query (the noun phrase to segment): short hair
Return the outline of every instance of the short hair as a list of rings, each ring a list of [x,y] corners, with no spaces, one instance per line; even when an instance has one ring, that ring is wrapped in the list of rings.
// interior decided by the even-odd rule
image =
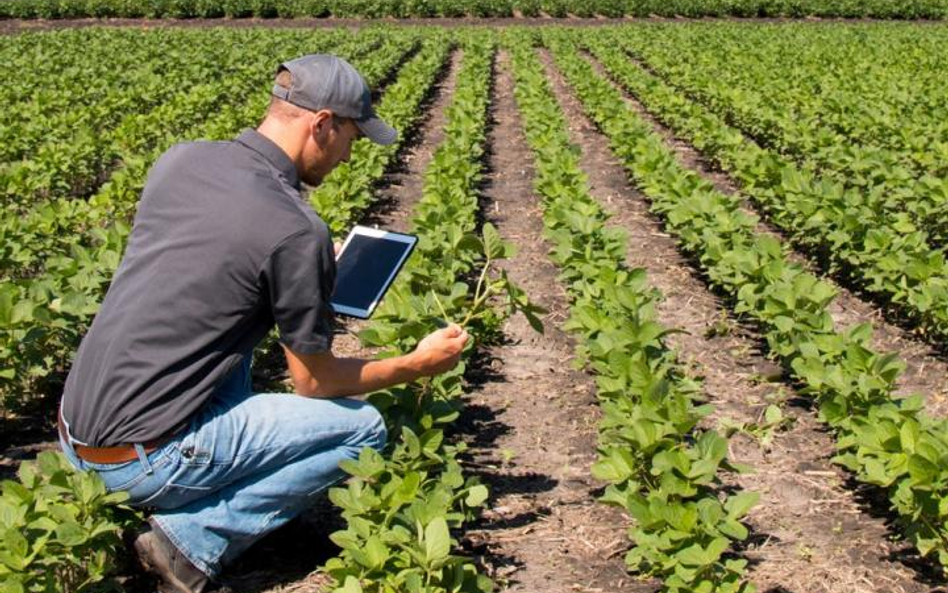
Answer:
[[[272,95],[267,111],[267,117],[272,116],[285,121],[290,121],[306,114],[307,110]],[[291,72],[285,68],[281,68],[277,73],[274,81],[276,85],[286,89],[291,87],[293,79]]]
[[[293,79],[292,74],[289,70],[285,68],[281,68],[277,73],[275,79],[275,84],[281,87],[286,89],[290,88]]]

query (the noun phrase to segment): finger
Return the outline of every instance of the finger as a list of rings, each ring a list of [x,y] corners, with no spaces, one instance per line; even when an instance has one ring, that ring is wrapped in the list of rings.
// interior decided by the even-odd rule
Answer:
[[[464,347],[468,340],[469,336],[465,331],[461,334],[452,339],[454,346],[460,351]]]

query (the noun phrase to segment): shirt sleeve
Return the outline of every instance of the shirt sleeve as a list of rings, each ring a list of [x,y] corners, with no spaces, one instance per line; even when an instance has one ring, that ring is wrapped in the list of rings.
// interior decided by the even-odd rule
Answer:
[[[335,262],[332,243],[327,231],[324,236],[315,231],[301,231],[287,238],[273,250],[261,269],[261,282],[268,292],[273,316],[279,332],[281,342],[296,353],[310,354],[328,351],[332,347],[334,313],[329,305],[335,282]]]

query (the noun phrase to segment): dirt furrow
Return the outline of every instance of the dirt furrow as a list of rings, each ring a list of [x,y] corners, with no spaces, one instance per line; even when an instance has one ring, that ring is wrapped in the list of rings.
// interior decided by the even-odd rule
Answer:
[[[927,408],[932,415],[948,418],[948,362],[945,354],[939,352],[929,344],[913,335],[910,331],[889,321],[884,310],[870,300],[863,299],[847,287],[840,285],[833,279],[820,273],[811,260],[797,252],[791,252],[791,259],[836,287],[838,294],[829,311],[838,328],[844,328],[863,323],[869,323],[875,328],[872,344],[877,351],[898,353],[907,366],[897,383],[897,393],[901,395],[924,394],[928,403]],[[699,172],[721,192],[730,195],[743,195],[733,179],[687,142],[677,137],[674,132],[660,122],[640,104],[636,103],[635,107],[640,115],[645,118],[675,151],[683,165]],[[758,225],[758,232],[778,237],[783,244],[789,245],[790,241],[783,233],[762,220]],[[745,212],[760,216],[748,198],[742,198]],[[604,68],[593,57],[586,55],[588,59],[604,77],[610,78]],[[650,67],[630,55],[628,59],[653,75],[657,75]]]
[[[540,204],[532,189],[532,155],[526,142],[513,95],[513,81],[506,54],[500,55],[492,107],[495,123],[490,134],[490,174],[485,191],[484,211],[487,219],[495,224],[504,238],[517,244],[517,255],[504,266],[511,278],[547,311],[544,335],[537,334],[520,315],[511,319],[504,329],[505,343],[490,350],[491,373],[469,396],[465,413],[472,467],[492,489],[490,508],[467,535],[470,545],[482,554],[486,565],[502,590],[535,593],[564,593],[578,591],[649,591],[655,588],[634,580],[625,572],[621,557],[628,544],[624,531],[626,521],[622,514],[595,501],[599,485],[591,479],[589,468],[595,457],[599,412],[592,381],[585,373],[570,370],[573,349],[569,338],[558,327],[568,314],[567,296],[547,255],[548,246],[543,240]]]
[[[629,184],[621,164],[611,155],[606,138],[590,122],[546,52],[541,52],[553,86],[570,124],[571,137],[582,149],[583,170],[589,175],[594,194],[613,214],[612,223],[629,230],[628,265],[646,268],[651,283],[666,295],[659,312],[662,323],[688,332],[670,339],[684,362],[703,378],[705,391],[716,409],[709,422],[716,424],[726,417],[740,423],[760,423],[767,404],[786,402],[784,412],[791,422],[776,434],[758,433],[756,438],[740,432],[731,441],[731,458],[755,466],[755,473],[729,478],[740,488],[761,492],[761,502],[748,515],[752,530],[745,552],[752,564],[749,577],[764,591],[824,592],[845,593],[877,591],[902,592],[929,590],[914,580],[918,575],[899,560],[911,556],[905,544],[892,543],[884,521],[867,514],[859,498],[844,485],[846,475],[829,462],[834,445],[802,398],[786,385],[769,382],[780,377],[779,368],[764,356],[759,337],[735,322],[678,250],[675,242],[648,211],[647,199]],[[682,164],[694,168],[694,163],[682,158]],[[759,438],[770,436],[767,446]]]
[[[439,84],[429,111],[430,117],[424,121],[417,134],[418,142],[405,156],[399,168],[386,175],[384,185],[377,193],[378,200],[360,223],[367,225],[377,225],[388,230],[407,232],[410,227],[415,203],[420,199],[424,180],[424,174],[436,150],[444,138],[445,111],[453,96],[459,70],[463,57],[463,50],[455,49],[451,55],[446,75]]]

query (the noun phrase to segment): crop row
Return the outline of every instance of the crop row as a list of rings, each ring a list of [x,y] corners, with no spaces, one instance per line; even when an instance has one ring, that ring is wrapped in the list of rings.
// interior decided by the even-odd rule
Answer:
[[[942,0],[594,0],[583,2],[572,0],[411,0],[407,2],[392,0],[127,0],[6,0],[0,4],[0,18],[64,18],[97,17],[199,18],[345,17],[366,18],[451,17],[474,16],[478,17],[543,16],[563,17],[571,15],[584,17],[601,16],[617,17],[626,16],[681,16],[796,17],[805,16],[861,18],[940,19],[948,17],[948,8]]]
[[[243,48],[238,52],[229,51],[228,66],[221,66],[220,76],[210,85],[200,76],[191,79],[180,92],[153,109],[144,109],[125,118],[116,129],[100,131],[98,143],[108,156],[106,160],[118,163],[118,171],[144,156],[153,155],[156,149],[163,150],[173,142],[199,133],[209,116],[228,105],[234,105],[258,89],[273,50],[268,36],[256,33],[248,39],[246,32],[235,38],[231,32],[223,40],[218,31],[204,39],[205,43],[226,48],[234,42]],[[16,200],[7,200],[0,232],[7,241],[5,249],[0,249],[0,276],[17,278],[33,277],[41,273],[44,261],[51,254],[62,254],[85,228],[93,227],[102,214],[93,207],[101,200],[94,194],[87,203],[61,195],[31,205],[21,212]],[[334,51],[351,59],[360,58],[376,51],[383,55],[383,59],[362,59],[359,66],[370,81],[379,82],[406,53],[411,51],[417,42],[414,33],[396,32],[385,35],[371,29],[355,37],[343,32],[334,32],[323,36],[319,45],[310,46],[314,52],[321,47],[335,47]],[[47,172],[39,171],[34,161],[28,167],[41,177],[69,177],[68,171],[58,171],[55,164],[49,164]],[[41,237],[29,236],[48,224],[55,224],[59,232],[44,232]],[[296,33],[283,42],[306,43],[309,35]],[[8,188],[19,187],[18,193],[28,194],[30,186],[10,182]],[[127,220],[131,212],[115,212],[112,217]],[[175,85],[175,79],[158,78],[161,85]],[[73,163],[66,168],[82,167]],[[82,151],[87,155],[95,151]]]
[[[143,152],[130,156],[98,193],[89,199],[50,203],[33,217],[5,219],[0,234],[6,239],[5,248],[15,256],[41,262],[43,272],[15,282],[5,282],[0,288],[0,359],[3,363],[0,373],[0,391],[6,406],[21,403],[37,392],[43,393],[43,380],[63,369],[95,312],[119,260],[132,216],[150,163],[173,142],[194,137],[230,138],[241,128],[258,119],[265,108],[268,96],[261,92],[246,102],[246,94],[265,87],[272,70],[272,56],[286,52],[287,47],[304,47],[310,51],[331,47],[315,45],[307,34],[299,32],[271,38],[271,48],[247,64],[241,92],[215,108],[216,113],[206,111],[189,127],[173,131],[163,129],[159,122],[166,117],[174,121],[179,104],[169,104],[157,119],[140,122],[138,138],[151,138]],[[373,54],[355,62],[377,81],[396,65],[411,43],[410,38],[396,39],[385,45],[383,60]],[[337,45],[335,50],[343,55],[363,55],[365,51],[376,46],[374,41],[364,44],[355,38],[348,44]],[[334,41],[333,36],[324,36],[328,43]]]
[[[535,187],[542,197],[547,239],[553,244],[551,256],[561,270],[571,301],[571,316],[564,327],[581,336],[580,359],[594,371],[603,419],[600,424],[599,457],[592,474],[610,484],[602,500],[625,509],[634,521],[629,533],[635,545],[625,558],[629,568],[662,578],[664,591],[753,592],[753,586],[743,581],[746,560],[728,557],[732,544],[746,539],[748,532],[741,520],[757,499],[757,493],[722,494],[719,473],[736,469],[727,460],[727,440],[713,430],[698,430],[697,425],[712,409],[700,404],[700,385],[682,371],[674,353],[663,341],[671,330],[658,323],[655,307],[661,295],[649,286],[643,269],[627,269],[624,264],[627,236],[620,228],[606,226],[607,215],[590,196],[588,183],[566,133],[567,125],[530,43],[510,43],[516,87],[515,94],[535,161]]]
[[[596,73],[591,64],[561,40],[549,39],[556,49],[557,62],[592,118],[609,139],[614,154],[624,163],[629,175],[651,200],[651,209],[665,220],[666,229],[677,237],[682,248],[694,257],[711,282],[731,297],[735,313],[755,321],[766,338],[771,353],[818,404],[821,419],[831,426],[837,438],[836,462],[851,470],[859,481],[880,487],[886,494],[907,538],[925,555],[934,554],[945,567],[948,562],[948,425],[924,413],[922,395],[897,400],[892,391],[903,365],[894,354],[875,353],[870,346],[871,327],[863,324],[838,332],[827,309],[836,294],[832,287],[790,261],[776,238],[756,233],[756,218],[742,211],[739,198],[722,194],[696,173],[682,168],[661,138],[627,105],[620,91]]]
[[[941,91],[941,73],[948,64],[948,59],[941,50],[946,41],[946,31],[940,27],[920,28],[903,23],[856,24],[827,27],[796,23],[770,27],[718,23],[713,25],[693,23],[682,26],[657,25],[624,27],[620,38],[654,68],[696,92],[705,92],[721,107],[731,104],[756,121],[752,131],[783,149],[812,153],[841,141],[863,146],[901,150],[908,163],[916,159],[919,170],[931,169],[936,161],[921,159],[937,157],[932,141],[945,135],[944,117],[948,102]],[[833,139],[805,133],[803,125],[834,135]],[[671,59],[676,49],[678,60]]]
[[[634,63],[617,48],[593,43],[590,48],[616,78],[626,86],[676,132],[714,159],[736,179],[748,196],[766,212],[771,222],[785,232],[795,243],[814,256],[823,268],[847,278],[912,321],[935,342],[944,344],[948,335],[948,264],[943,250],[931,247],[928,234],[911,222],[909,214],[903,212],[894,219],[881,213],[877,195],[863,193],[798,167],[774,152],[761,147],[702,106],[691,101]]]
[[[766,146],[842,185],[870,195],[867,200],[879,205],[879,218],[887,217],[894,222],[903,214],[932,235],[932,245],[941,245],[948,234],[948,102],[943,92],[943,75],[948,63],[942,49],[948,39],[940,29],[920,30],[890,24],[885,26],[840,28],[827,31],[806,26],[765,31],[714,27],[688,28],[700,37],[684,39],[678,29],[662,28],[660,36],[634,27],[625,31],[622,41],[666,80]],[[692,57],[682,60],[683,51]],[[840,71],[852,73],[840,78]]]
[[[325,566],[340,593],[400,591],[419,592],[487,592],[494,586],[469,559],[450,553],[454,543],[449,530],[460,527],[487,498],[487,489],[473,478],[465,479],[457,457],[465,444],[445,441],[444,429],[460,414],[465,362],[453,370],[433,378],[371,394],[369,400],[382,411],[391,434],[399,435],[382,455],[365,448],[357,461],[341,464],[351,476],[346,486],[331,490],[330,498],[341,510],[348,527],[330,536],[343,550]],[[477,236],[478,186],[481,179],[494,48],[490,34],[475,33],[462,36],[463,59],[457,77],[458,85],[446,113],[445,135],[425,173],[422,197],[416,205],[411,229],[419,236],[418,249],[376,315],[376,320],[360,333],[363,343],[396,352],[408,352],[429,332],[450,319],[464,324],[474,338],[464,360],[475,346],[495,336],[506,313],[492,309],[487,301],[506,299],[508,308],[517,308],[526,296],[490,269],[512,251],[487,224]]]

